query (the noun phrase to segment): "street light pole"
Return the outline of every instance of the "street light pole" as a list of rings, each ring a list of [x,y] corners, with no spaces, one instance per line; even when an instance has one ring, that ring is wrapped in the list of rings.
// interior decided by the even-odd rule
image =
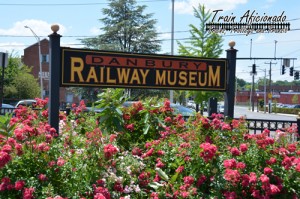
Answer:
[[[171,26],[171,55],[174,55],[174,5],[175,1],[174,3],[175,0],[172,0],[172,11]],[[170,90],[170,102],[174,103],[172,102],[175,100],[172,98],[174,98],[173,94],[173,90]]]
[[[26,25],[26,26],[23,27],[30,29],[30,31],[31,31],[38,42],[39,58],[39,68],[40,78],[39,76],[40,80],[41,94],[41,99],[43,99],[43,76],[42,71],[41,56],[41,48],[40,39],[36,34],[30,27]]]

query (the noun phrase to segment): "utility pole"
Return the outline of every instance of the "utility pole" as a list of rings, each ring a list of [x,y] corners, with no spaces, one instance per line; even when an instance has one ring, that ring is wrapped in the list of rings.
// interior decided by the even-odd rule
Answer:
[[[267,101],[266,92],[266,69],[264,69],[264,113],[266,113],[266,99]]]
[[[272,97],[273,99],[272,92],[272,87],[271,83],[272,75],[272,64],[276,64],[278,63],[274,63],[270,61],[269,63],[267,62],[265,62],[265,64],[269,64],[269,91],[268,95],[269,99],[269,110],[268,108],[269,113],[271,113],[272,103],[271,105],[272,101]]]
[[[251,89],[252,87],[251,92],[251,102],[252,112],[254,112],[254,95],[255,91],[254,82],[254,78],[255,74],[252,74],[252,85]]]
[[[252,70],[250,74],[252,75],[252,83],[250,97],[250,104],[252,108],[252,112],[254,112],[254,95],[255,91],[254,82],[254,76],[257,74],[256,69],[256,64],[253,64],[252,66]]]
[[[8,53],[4,53],[0,52],[0,66],[2,66],[1,80],[0,89],[0,109],[2,106],[4,95],[4,71],[8,64]]]

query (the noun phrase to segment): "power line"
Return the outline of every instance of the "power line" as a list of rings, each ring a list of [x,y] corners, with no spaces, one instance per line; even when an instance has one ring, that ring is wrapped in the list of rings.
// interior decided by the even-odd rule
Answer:
[[[63,37],[68,38],[66,37],[72,38],[70,37],[81,38],[93,38],[97,36],[78,35],[63,35]],[[0,35],[0,37],[20,37],[18,38],[27,37],[32,37],[34,36],[24,35]],[[220,35],[223,37],[239,36],[243,36],[247,34],[232,34],[230,35]],[[191,37],[186,37],[188,38],[180,38],[174,40],[191,40]],[[287,41],[280,41],[281,43],[284,42],[296,42],[300,41],[300,40],[289,40]],[[188,30],[185,30],[181,31],[175,31],[175,33],[185,33],[190,31]],[[158,35],[163,34],[168,34],[172,32],[159,32],[157,33]],[[262,44],[273,43],[271,42],[263,42],[259,43],[254,43],[257,44]],[[159,40],[156,41],[163,41],[172,40],[170,39],[163,39]],[[38,36],[41,37],[49,37],[45,35],[46,36]],[[300,29],[292,29],[295,30],[300,30]],[[255,34],[257,33],[252,33]]]
[[[296,19],[291,19],[285,21],[291,21],[300,20],[300,18],[294,18]]]
[[[100,5],[104,5],[109,4],[109,2],[103,3],[104,2],[100,3],[60,3],[62,4],[52,3],[54,4],[44,3],[46,4],[40,3],[35,4],[31,3],[25,3],[27,4],[22,3],[18,4],[19,3],[4,3],[0,4],[2,6],[87,6]],[[142,1],[137,1],[137,3],[155,2],[160,2],[164,1],[166,2],[170,0],[140,0]]]

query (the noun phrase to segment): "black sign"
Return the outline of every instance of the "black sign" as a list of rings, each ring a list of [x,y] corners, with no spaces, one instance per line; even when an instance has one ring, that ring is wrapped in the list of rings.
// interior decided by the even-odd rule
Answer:
[[[201,90],[226,91],[227,65],[227,59],[212,59],[192,57],[175,56],[147,54],[134,54],[118,52],[96,51],[83,49],[65,48],[61,48],[61,86],[79,86],[83,87],[87,86],[104,87],[142,88],[176,89],[187,90]]]

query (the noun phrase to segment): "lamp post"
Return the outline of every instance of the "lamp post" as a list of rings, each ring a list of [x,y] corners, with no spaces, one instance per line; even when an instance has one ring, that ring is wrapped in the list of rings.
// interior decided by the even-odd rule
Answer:
[[[175,0],[172,0],[172,10],[171,25],[171,54],[173,57],[174,53],[174,8]],[[174,100],[173,99],[174,97],[173,90],[170,90],[170,101],[172,104]]]
[[[41,56],[41,50],[40,39],[36,34],[30,27],[26,25],[26,26],[23,27],[30,29],[30,31],[31,31],[38,42],[39,58],[39,71],[40,75],[39,76],[40,80],[41,94],[41,99],[43,99],[43,78],[42,71]]]

